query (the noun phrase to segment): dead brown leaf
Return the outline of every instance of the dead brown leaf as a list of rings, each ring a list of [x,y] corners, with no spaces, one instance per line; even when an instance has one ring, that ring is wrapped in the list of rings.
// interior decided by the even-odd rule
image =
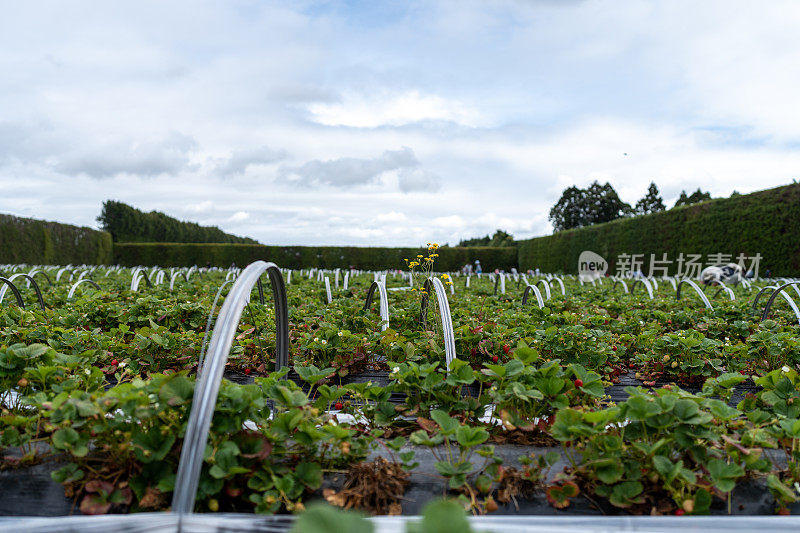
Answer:
[[[162,493],[156,488],[148,487],[145,492],[145,493],[139,502],[139,506],[143,508],[159,508],[165,503],[165,499]]]

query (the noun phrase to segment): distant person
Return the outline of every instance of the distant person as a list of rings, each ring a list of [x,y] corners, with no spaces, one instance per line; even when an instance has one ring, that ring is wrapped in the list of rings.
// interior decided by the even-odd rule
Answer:
[[[536,276],[540,276],[540,269],[537,267],[535,270],[535,274]]]
[[[481,274],[482,272],[482,267],[479,260],[476,260],[475,263],[475,271],[477,274]]]

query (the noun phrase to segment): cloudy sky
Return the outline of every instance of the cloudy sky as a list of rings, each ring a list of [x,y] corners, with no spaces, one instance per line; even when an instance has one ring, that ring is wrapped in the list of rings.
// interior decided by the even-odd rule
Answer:
[[[0,1],[0,212],[94,226],[104,199],[115,199],[276,244],[414,245],[434,241],[452,243],[502,228],[521,238],[551,233],[546,214],[567,185],[609,180],[625,201],[634,203],[654,180],[670,206],[683,189],[703,188],[718,197],[776,186],[800,177],[800,3],[741,1],[396,0],[330,1]]]

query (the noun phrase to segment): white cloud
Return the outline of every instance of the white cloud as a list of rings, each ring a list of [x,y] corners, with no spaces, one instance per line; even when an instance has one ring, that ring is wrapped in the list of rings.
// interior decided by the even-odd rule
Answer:
[[[466,126],[474,127],[484,124],[481,114],[474,108],[452,99],[438,96],[421,94],[418,90],[411,90],[398,94],[349,94],[342,98],[343,101],[334,103],[312,103],[307,107],[315,122],[328,126],[345,126],[363,128],[375,128],[381,126],[399,126],[426,121],[447,121]]]
[[[240,223],[245,221],[249,219],[250,217],[249,213],[245,211],[238,211],[231,216],[226,220],[232,223]]]
[[[440,228],[461,229],[465,224],[465,220],[461,216],[455,215],[439,217],[433,219],[433,225]]]
[[[439,186],[439,177],[420,168],[420,163],[411,148],[404,147],[399,150],[387,150],[379,157],[366,159],[348,157],[329,160],[312,160],[298,166],[285,166],[280,169],[279,176],[284,183],[308,186],[326,185],[341,188],[348,188],[375,183],[388,172],[396,171],[400,190],[405,193],[414,191],[437,190]]]
[[[391,211],[392,212],[378,214],[375,218],[375,221],[379,223],[404,223],[408,221],[408,217],[403,212]]]
[[[184,209],[188,212],[197,213],[206,213],[211,211],[214,206],[213,202],[209,200],[206,200],[201,202],[187,205]]]
[[[217,172],[223,176],[229,176],[235,174],[243,174],[250,166],[265,165],[273,164],[287,158],[286,152],[281,150],[274,150],[266,146],[261,147],[234,151],[230,157],[220,160],[217,165]]]
[[[401,191],[405,193],[414,192],[431,192],[438,191],[441,187],[441,180],[439,176],[431,172],[418,168],[402,168],[398,173],[398,184]]]
[[[57,159],[55,170],[68,175],[84,174],[96,178],[105,178],[120,174],[128,174],[146,177],[152,177],[167,174],[178,174],[189,166],[191,156],[198,146],[196,140],[188,135],[173,132],[161,138],[153,140],[128,140],[102,141],[96,144],[80,148]]]

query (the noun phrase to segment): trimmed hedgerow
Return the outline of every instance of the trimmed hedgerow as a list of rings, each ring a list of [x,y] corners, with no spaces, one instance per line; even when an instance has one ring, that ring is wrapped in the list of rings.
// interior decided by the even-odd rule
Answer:
[[[114,262],[127,266],[145,265],[178,266],[205,265],[209,263],[213,266],[228,266],[234,263],[239,266],[244,266],[256,260],[268,260],[286,268],[354,268],[371,270],[402,269],[406,267],[404,258],[410,259],[426,250],[415,248],[279,246],[235,244],[166,243],[114,243]],[[500,269],[509,270],[517,265],[517,251],[515,247],[496,248],[482,247],[443,247],[438,250],[439,256],[436,261],[436,270],[451,271],[459,269],[465,264],[479,259],[485,271]]]
[[[615,260],[619,254],[644,254],[645,266],[649,265],[650,254],[654,254],[659,260],[664,252],[673,262],[682,253],[702,254],[705,260],[706,254],[721,253],[754,255],[761,253],[760,276],[769,268],[774,276],[800,276],[800,183],[785,186],[724,199],[718,199],[633,218],[623,219],[584,228],[562,231],[552,235],[518,242],[519,264],[522,269],[538,268],[546,272],[576,273],[579,254],[585,250],[595,251],[610,262],[610,269],[613,273]]]
[[[88,228],[28,218],[23,218],[10,215],[0,214],[0,263],[61,264],[109,264],[112,259],[112,239],[109,233]]]

